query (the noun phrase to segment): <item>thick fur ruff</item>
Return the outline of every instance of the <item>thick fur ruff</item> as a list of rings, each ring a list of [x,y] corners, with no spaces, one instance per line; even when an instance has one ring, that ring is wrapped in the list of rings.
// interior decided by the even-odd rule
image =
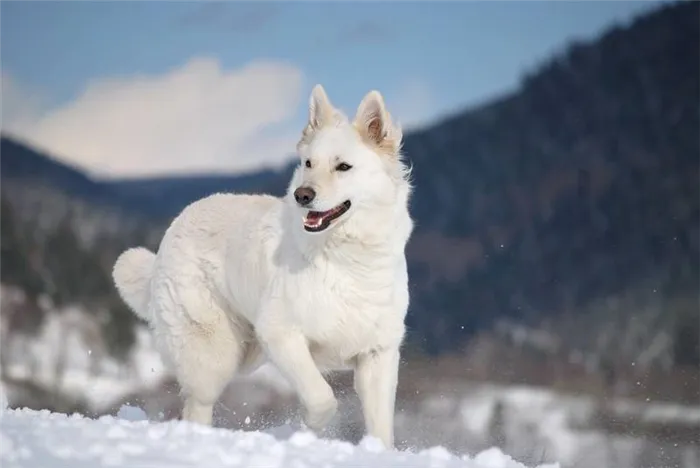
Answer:
[[[381,439],[388,446],[393,446],[393,421],[400,348],[405,333],[404,320],[409,301],[407,272],[404,250],[413,226],[407,209],[410,190],[407,171],[400,158],[401,130],[392,123],[380,94],[373,91],[364,98],[352,123],[331,105],[322,87],[315,87],[310,100],[309,121],[298,146],[300,162],[284,198],[261,195],[216,194],[191,204],[174,220],[164,236],[157,255],[143,248],[129,249],[118,258],[112,275],[122,299],[152,327],[158,348],[177,376],[185,399],[183,418],[210,425],[213,405],[234,373],[252,370],[268,358],[290,382],[305,407],[305,423],[315,430],[326,426],[338,408],[336,400],[321,371],[346,368],[355,370],[355,387],[361,399],[368,433]],[[299,187],[307,197],[299,197]]]

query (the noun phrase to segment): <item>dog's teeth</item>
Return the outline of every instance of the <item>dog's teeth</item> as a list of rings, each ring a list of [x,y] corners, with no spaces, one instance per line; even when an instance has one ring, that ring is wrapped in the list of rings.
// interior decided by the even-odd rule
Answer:
[[[315,218],[311,220],[307,219],[308,218],[303,218],[303,224],[308,227],[313,228],[320,226],[322,223],[322,218]]]

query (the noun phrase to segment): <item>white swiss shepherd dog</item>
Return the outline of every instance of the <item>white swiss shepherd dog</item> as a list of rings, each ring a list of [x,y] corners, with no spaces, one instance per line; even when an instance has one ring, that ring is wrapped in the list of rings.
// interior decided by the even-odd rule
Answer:
[[[365,95],[352,122],[331,104],[323,88],[317,84],[310,97],[309,120],[297,148],[300,159],[284,199],[265,195],[215,194],[188,205],[166,231],[156,255],[142,247],[126,250],[117,260],[112,274],[121,297],[137,315],[150,323],[159,350],[178,378],[184,400],[183,419],[211,425],[213,406],[235,372],[250,372],[269,359],[290,383],[304,406],[304,421],[309,428],[319,430],[326,426],[337,411],[337,401],[322,372],[337,369],[354,369],[354,386],[361,400],[367,433],[393,448],[394,412],[400,353],[409,298],[405,247],[414,226],[407,207],[410,193],[409,172],[400,157],[402,131],[393,122],[378,91]]]

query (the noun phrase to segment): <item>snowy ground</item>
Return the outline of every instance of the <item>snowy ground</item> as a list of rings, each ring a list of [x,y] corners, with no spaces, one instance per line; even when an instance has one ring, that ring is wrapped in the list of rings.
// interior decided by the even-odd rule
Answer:
[[[440,446],[418,452],[385,451],[376,439],[366,438],[357,446],[346,442],[322,440],[307,432],[296,432],[286,440],[281,440],[268,433],[235,431],[211,428],[179,421],[156,423],[139,420],[139,412],[123,408],[118,418],[105,417],[95,420],[76,415],[68,416],[45,411],[19,410],[3,410],[0,422],[0,465],[4,468],[146,467],[150,468],[219,467],[274,468],[399,467],[410,468],[526,468],[496,449],[487,450],[473,457],[457,457]],[[540,468],[555,468],[559,465],[541,465]]]
[[[611,434],[595,424],[601,414],[614,419],[651,423],[672,430],[700,427],[700,406],[613,400],[602,403],[587,395],[563,395],[551,389],[497,385],[448,378],[430,379],[414,374],[411,383],[415,389],[397,401],[396,436],[401,447],[414,447],[416,451],[439,444],[460,455],[477,453],[493,445],[529,465],[556,460],[564,467],[627,468],[649,466],[700,467],[700,443],[649,439],[632,432]],[[35,413],[8,411],[0,422],[0,465],[25,467],[96,466],[106,456],[105,466],[114,452],[129,466],[226,466],[227,455],[240,457],[242,466],[251,466],[253,454],[232,447],[269,443],[270,450],[283,451],[283,466],[293,466],[294,454],[311,450],[323,454],[347,450],[351,445],[313,440],[308,447],[298,448],[290,437],[296,429],[280,425],[294,415],[296,403],[279,373],[268,367],[245,379],[237,379],[226,391],[215,412],[217,425],[226,428],[268,429],[262,436],[216,429],[201,437],[202,428],[183,428],[177,423],[124,423],[110,419],[94,421]],[[0,340],[1,346],[0,391],[4,386],[11,408],[27,406],[90,414],[112,414],[125,401],[136,403],[147,411],[152,421],[176,417],[181,403],[176,391],[161,385],[170,377],[153,346],[152,334],[145,328],[137,329],[137,343],[126,362],[117,362],[106,353],[95,318],[80,308],[68,308],[59,314],[49,314],[37,335],[10,333],[7,325],[14,295],[10,289],[0,285]],[[479,466],[508,468],[523,466],[510,463],[488,464],[485,457],[497,452],[487,452],[475,461],[457,456],[440,461],[438,455],[395,453],[391,455],[372,452],[371,445],[355,449],[338,465],[330,455],[315,455],[319,461],[305,459],[307,466],[397,466]],[[357,441],[362,433],[361,414],[356,396],[351,391],[351,396],[340,398],[341,410],[328,436]],[[139,446],[140,453],[167,452],[172,444],[177,464],[166,458],[162,463],[131,457],[129,447]],[[119,442],[108,439],[109,425],[121,428],[129,435]],[[61,461],[61,455],[78,448],[86,459]],[[206,438],[205,448],[193,450],[186,438]],[[40,461],[17,458],[26,452],[48,457]],[[153,433],[168,436],[149,443]],[[119,419],[134,419],[123,412]],[[126,446],[122,453],[114,447]]]

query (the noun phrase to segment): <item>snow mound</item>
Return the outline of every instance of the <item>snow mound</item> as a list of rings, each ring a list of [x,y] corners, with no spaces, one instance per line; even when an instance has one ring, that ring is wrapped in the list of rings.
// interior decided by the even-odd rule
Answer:
[[[311,468],[370,467],[395,468],[526,468],[494,448],[472,458],[455,456],[440,446],[417,453],[384,450],[376,440],[367,437],[357,446],[345,442],[322,440],[307,432],[297,432],[283,442],[266,433],[234,431],[219,429],[178,421],[155,423],[106,417],[95,420],[76,415],[69,416],[42,411],[22,410],[5,410],[0,421],[0,465],[6,468],[42,467],[49,468],[127,467],[144,466],[151,468],[192,467]],[[539,468],[557,468],[558,465],[543,465]]]

